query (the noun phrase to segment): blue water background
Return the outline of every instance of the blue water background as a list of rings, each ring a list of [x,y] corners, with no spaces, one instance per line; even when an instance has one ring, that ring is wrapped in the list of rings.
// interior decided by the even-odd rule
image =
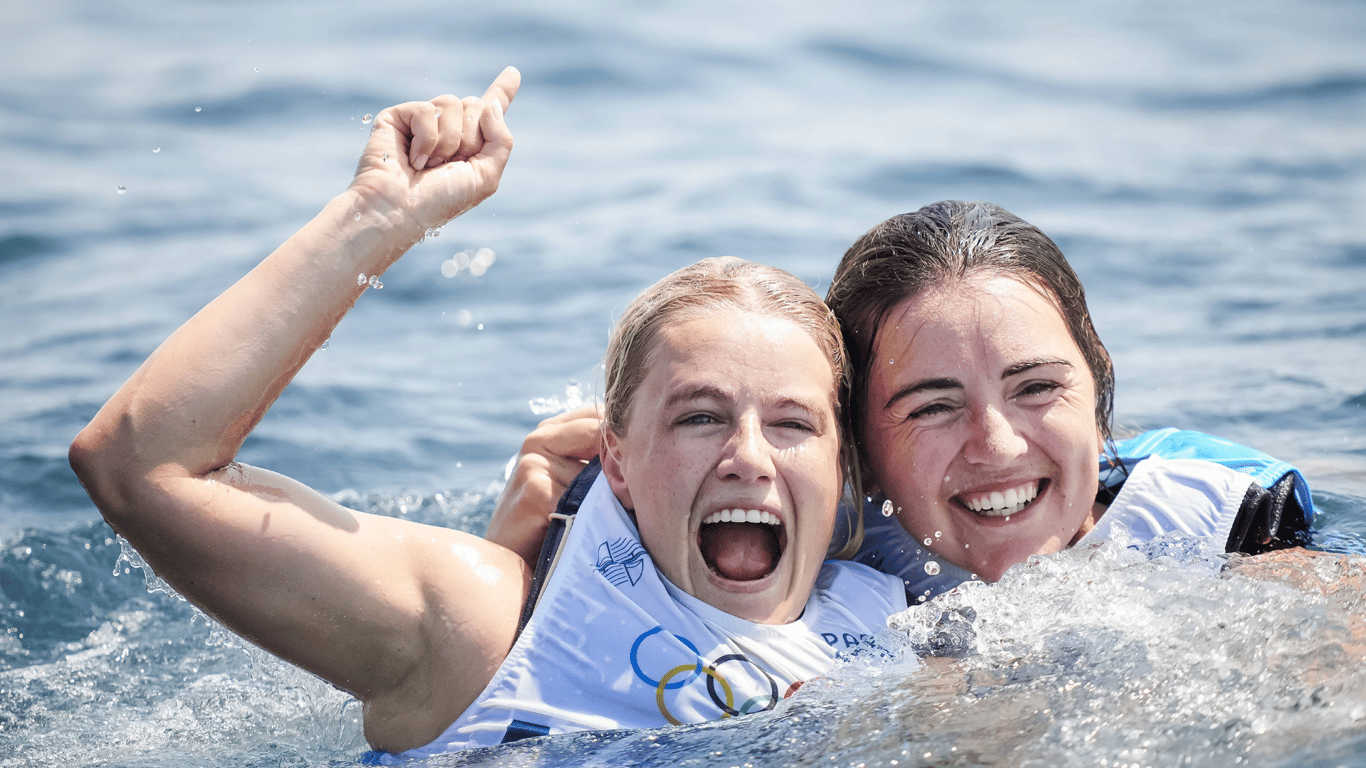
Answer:
[[[508,116],[518,143],[499,194],[408,254],[367,294],[249,438],[240,459],[289,474],[356,507],[481,531],[508,459],[548,407],[594,391],[608,327],[635,292],[672,269],[705,256],[731,254],[783,266],[824,291],[840,253],[862,232],[886,217],[943,198],[991,200],[1039,225],[1061,245],[1085,281],[1098,328],[1116,361],[1120,425],[1203,429],[1265,450],[1305,469],[1332,535],[1366,536],[1366,4],[1346,0],[1087,3],[1081,0],[953,2],[412,2],[68,2],[6,5],[0,29],[0,135],[6,148],[0,198],[0,755],[0,765],[318,765],[350,762],[364,748],[347,698],[231,639],[175,598],[147,588],[65,463],[69,440],[166,336],[345,188],[367,129],[363,117],[396,102],[444,93],[479,94],[504,64],[519,66],[525,83]],[[819,721],[848,740],[775,746],[785,763],[814,750],[829,765],[889,762],[903,747],[864,737],[879,728],[854,705],[831,705]],[[1366,761],[1362,710],[1328,741],[1277,753],[1284,763]],[[1090,765],[1085,748],[1055,754],[1039,740],[999,761]],[[693,765],[724,765],[758,732],[740,730],[726,756],[711,758],[703,737],[676,736]],[[442,277],[441,262],[485,247],[498,257],[484,276]],[[1178,739],[1152,753],[1167,764],[1211,754],[1202,742]],[[614,760],[613,746],[570,743],[575,761]],[[1266,747],[1253,730],[1230,738],[1229,758]],[[948,731],[908,729],[903,742],[946,740]],[[1304,618],[1285,608],[1272,628],[1287,632]],[[1185,618],[1170,620],[1167,638],[1193,634]],[[1117,725],[1151,731],[1142,711]],[[1270,599],[1253,589],[1235,599]]]

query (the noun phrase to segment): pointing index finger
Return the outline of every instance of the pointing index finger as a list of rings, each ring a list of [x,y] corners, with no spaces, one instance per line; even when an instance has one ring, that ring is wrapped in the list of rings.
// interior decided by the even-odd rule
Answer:
[[[501,107],[505,112],[518,91],[520,84],[520,72],[514,67],[508,65],[499,75],[488,88],[483,97],[483,101],[487,103],[497,99]]]

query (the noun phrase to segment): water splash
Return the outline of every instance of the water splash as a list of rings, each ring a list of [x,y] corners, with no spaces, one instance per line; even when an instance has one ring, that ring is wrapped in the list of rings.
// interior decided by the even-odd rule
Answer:
[[[544,417],[577,409],[591,404],[591,400],[585,397],[582,386],[572,381],[566,387],[563,397],[537,398],[530,401],[529,406],[533,414]]]
[[[366,113],[361,119],[362,125],[369,125],[373,120],[373,115]]]

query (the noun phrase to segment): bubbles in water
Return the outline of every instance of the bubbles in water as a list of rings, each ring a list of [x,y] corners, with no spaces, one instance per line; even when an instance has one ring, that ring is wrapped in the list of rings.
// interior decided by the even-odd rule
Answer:
[[[364,124],[370,124],[373,119],[373,115],[369,114],[365,114],[360,121]]]
[[[161,147],[157,147],[152,150],[152,154],[156,154],[161,151]]]
[[[121,195],[125,194],[127,190],[124,185],[118,185],[117,190],[117,194]]]
[[[369,278],[368,283],[371,288],[378,290],[383,288],[383,284],[377,275],[374,275]]]
[[[367,278],[364,273],[359,273],[357,280],[357,284],[362,286],[366,284]]]
[[[882,503],[881,512],[884,517],[889,517],[893,515],[895,510],[893,504],[889,498]]]
[[[924,565],[924,570],[926,574],[932,576],[940,574],[940,566],[937,561],[929,560]]]

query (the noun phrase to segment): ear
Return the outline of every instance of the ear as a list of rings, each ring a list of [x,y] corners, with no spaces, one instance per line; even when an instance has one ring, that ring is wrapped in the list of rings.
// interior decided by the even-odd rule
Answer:
[[[623,439],[616,434],[611,428],[603,430],[603,448],[601,460],[603,474],[607,477],[610,486],[614,494],[626,509],[635,510],[625,478],[624,453]]]

